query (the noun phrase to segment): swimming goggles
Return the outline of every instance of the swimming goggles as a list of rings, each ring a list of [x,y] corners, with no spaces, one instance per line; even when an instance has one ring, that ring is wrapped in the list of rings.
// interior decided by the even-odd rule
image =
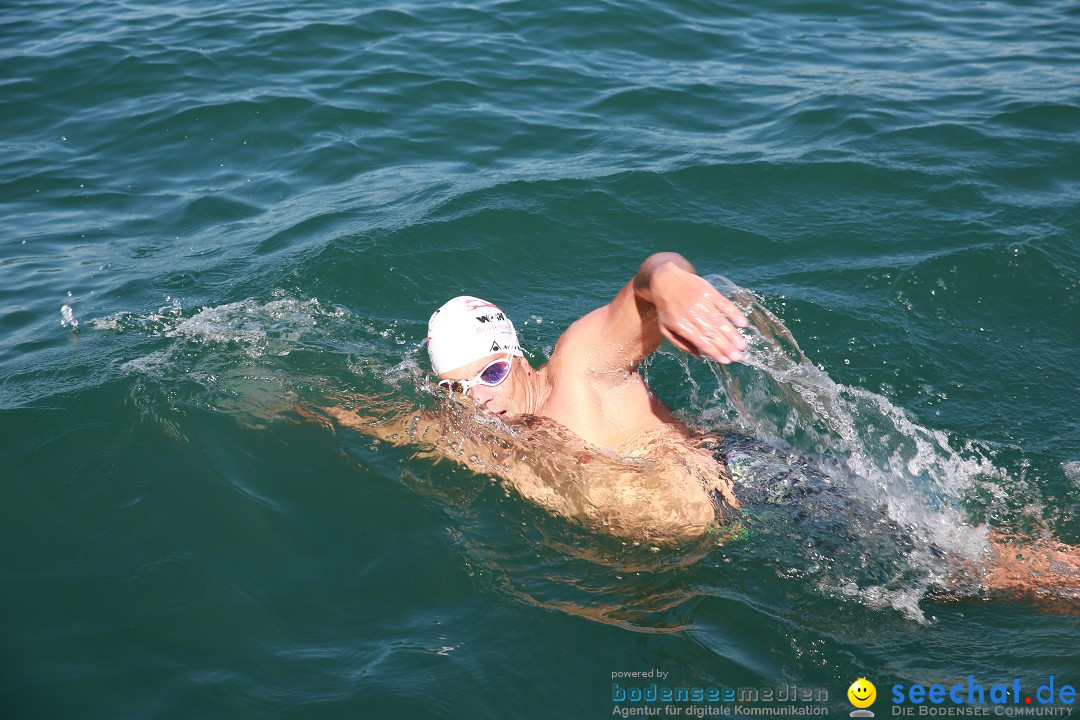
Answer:
[[[511,355],[507,355],[504,359],[494,361],[485,367],[471,380],[440,380],[437,385],[453,393],[459,393],[463,394],[476,385],[481,384],[494,387],[500,384],[508,377],[511,367]]]

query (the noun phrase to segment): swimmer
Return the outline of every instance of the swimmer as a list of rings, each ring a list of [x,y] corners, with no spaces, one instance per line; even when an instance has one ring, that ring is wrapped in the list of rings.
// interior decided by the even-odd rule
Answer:
[[[449,300],[430,317],[427,342],[430,359],[440,387],[481,414],[512,424],[524,425],[562,451],[570,463],[546,462],[527,447],[504,447],[507,462],[493,463],[489,470],[509,481],[522,495],[570,518],[601,523],[609,532],[665,538],[691,537],[718,530],[717,515],[740,507],[724,465],[662,403],[648,388],[638,367],[666,339],[683,352],[727,364],[741,360],[747,345],[739,331],[748,321],[741,311],[702,277],[686,259],[677,253],[656,253],[645,260],[634,277],[607,304],[577,320],[561,335],[547,364],[535,369],[524,356],[513,324],[495,304],[468,295]],[[491,454],[483,437],[451,428],[445,417],[407,418],[375,422],[360,409],[333,408],[326,411],[340,423],[383,438],[412,442],[455,460]]]
[[[451,400],[440,412],[414,411],[372,416],[373,407],[334,407],[323,410],[340,424],[394,443],[419,447],[423,456],[446,458],[501,477],[526,498],[564,517],[625,537],[676,542],[712,535],[719,540],[740,535],[740,501],[715,438],[702,438],[676,419],[650,390],[638,370],[643,360],[658,349],[664,338],[681,351],[727,364],[740,361],[748,344],[738,330],[749,323],[743,313],[676,253],[652,254],[611,302],[577,320],[561,335],[547,364],[535,369],[523,355],[513,324],[495,304],[470,296],[451,298],[430,317],[426,343],[438,384]],[[992,534],[983,567],[956,565],[956,574],[947,584],[957,588],[976,575],[984,591],[1080,598],[1080,554],[1075,548],[1047,540],[1011,545],[1001,536]],[[753,501],[754,488],[742,487],[739,494]],[[804,541],[815,534],[807,527]]]

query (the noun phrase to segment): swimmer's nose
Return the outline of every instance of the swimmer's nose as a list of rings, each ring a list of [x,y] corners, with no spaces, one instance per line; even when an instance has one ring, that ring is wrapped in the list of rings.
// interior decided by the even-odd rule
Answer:
[[[476,403],[481,409],[492,399],[491,389],[486,386],[482,385],[476,385],[469,389],[469,392]]]

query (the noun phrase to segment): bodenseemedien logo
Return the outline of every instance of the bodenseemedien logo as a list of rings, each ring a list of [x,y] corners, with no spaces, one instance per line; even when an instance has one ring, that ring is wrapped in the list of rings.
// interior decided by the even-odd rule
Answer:
[[[856,709],[850,713],[850,717],[874,717],[874,713],[866,709],[873,704],[876,698],[876,688],[870,681],[860,677],[848,688],[847,694],[849,701]]]

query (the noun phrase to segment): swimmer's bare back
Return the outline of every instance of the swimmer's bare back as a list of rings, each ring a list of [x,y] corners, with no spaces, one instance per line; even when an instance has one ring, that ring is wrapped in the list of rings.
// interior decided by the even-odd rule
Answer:
[[[731,522],[723,516],[729,508],[723,498],[733,492],[724,467],[708,451],[694,447],[691,439],[667,427],[643,435],[628,453],[594,447],[548,417],[523,416],[509,420],[486,421],[466,406],[448,405],[440,411],[421,410],[385,414],[376,418],[359,409],[342,406],[301,411],[308,418],[354,430],[398,446],[415,447],[419,456],[435,459],[449,459],[475,471],[500,477],[522,497],[558,515],[611,535],[664,542],[677,542],[717,533]]]

